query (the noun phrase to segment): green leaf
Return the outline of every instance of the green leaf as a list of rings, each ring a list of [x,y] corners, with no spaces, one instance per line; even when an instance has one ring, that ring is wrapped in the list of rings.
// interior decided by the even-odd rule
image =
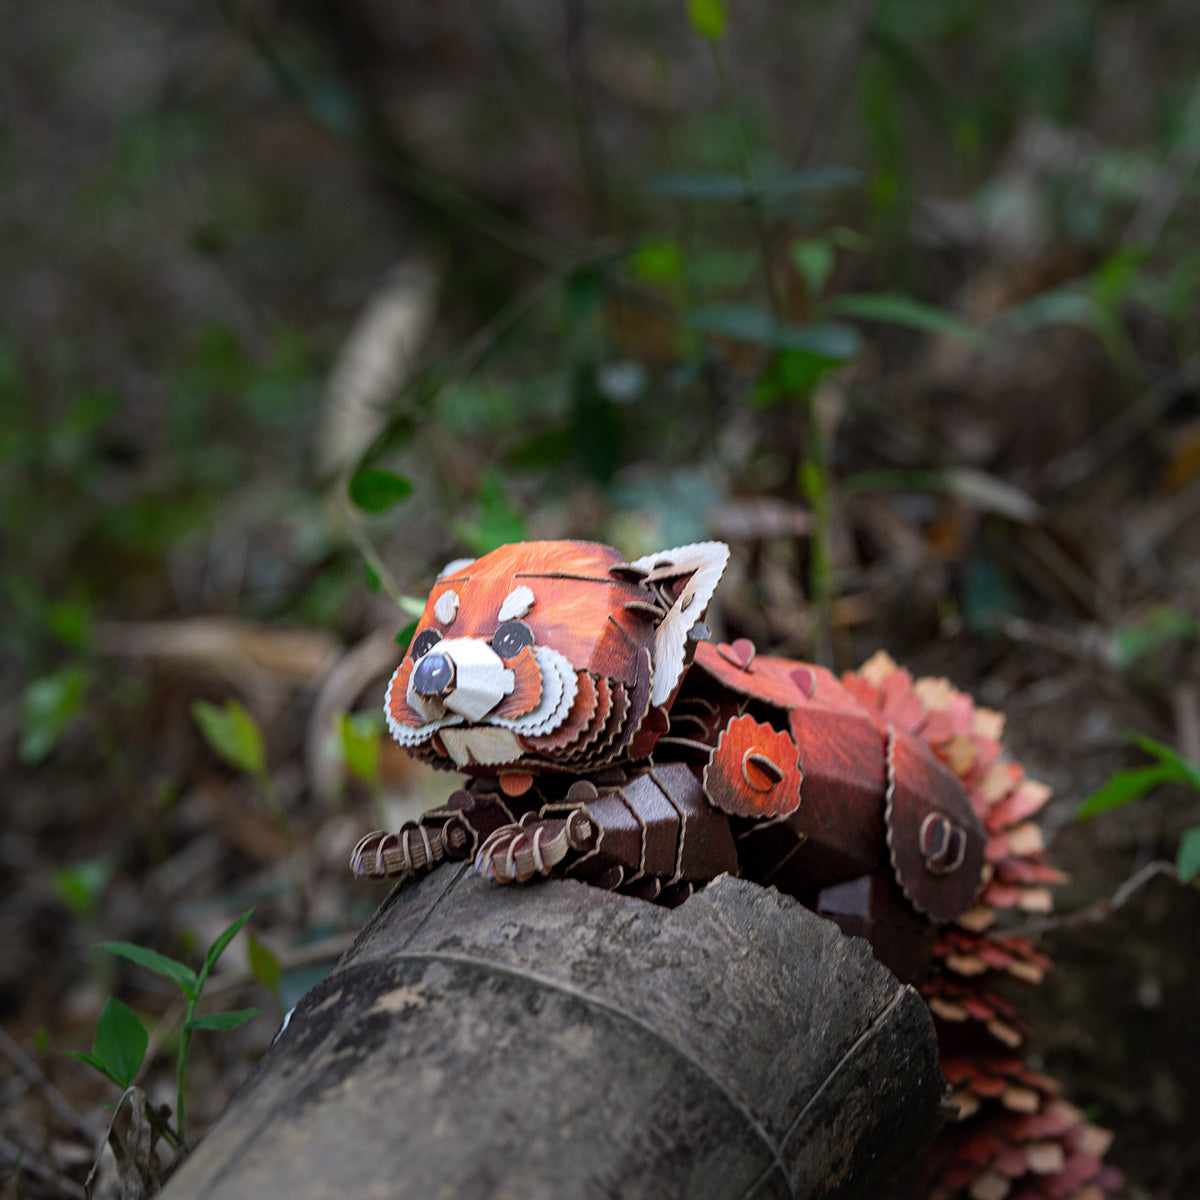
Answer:
[[[197,700],[192,705],[191,712],[210,748],[227,764],[251,774],[258,775],[265,771],[265,751],[262,735],[255,720],[237,700],[228,700],[223,708],[203,700]]]
[[[826,481],[824,474],[816,464],[806,460],[799,467],[799,480],[802,493],[811,504],[818,502],[824,494]]]
[[[477,554],[483,554],[503,545],[525,540],[527,526],[524,516],[508,502],[500,475],[490,470],[482,479],[478,496],[479,517],[476,523],[456,523],[455,531],[460,540]]]
[[[46,616],[47,626],[55,637],[66,646],[74,650],[79,650],[89,641],[91,630],[91,612],[85,605],[65,601],[60,601],[52,606]]]
[[[27,685],[22,696],[22,731],[18,757],[21,763],[35,766],[47,757],[63,733],[81,710],[89,679],[87,673],[82,667],[73,666],[36,680]]]
[[[1200,633],[1200,626],[1194,618],[1185,612],[1166,606],[1161,606],[1150,613],[1148,617],[1138,623],[1120,627],[1114,633],[1114,648],[1117,659],[1122,667],[1127,667],[1160,646],[1174,641],[1198,637]]]
[[[1200,824],[1187,829],[1182,836],[1177,853],[1176,868],[1181,883],[1189,883],[1200,874]]]
[[[252,933],[247,933],[248,958],[251,971],[255,979],[273,992],[277,989],[282,973],[282,967],[278,956]]]
[[[92,1051],[102,1071],[122,1089],[128,1087],[141,1067],[148,1044],[148,1033],[141,1021],[124,1003],[110,996],[98,1021]]]
[[[727,17],[722,0],[688,0],[688,19],[695,32],[709,41],[718,41],[724,36],[727,26]]]
[[[757,406],[772,404],[781,400],[793,400],[807,394],[828,371],[838,364],[835,360],[806,351],[793,350],[775,352],[765,364],[751,394],[751,400]]]
[[[657,176],[648,179],[642,187],[651,194],[674,199],[707,202],[742,202],[752,198],[774,201],[813,192],[837,189],[861,182],[861,173],[846,168],[826,167],[800,171],[767,173],[752,180],[736,175],[687,173]]]
[[[902,295],[891,293],[873,294],[848,294],[835,297],[826,305],[830,311],[839,315],[903,326],[925,332],[954,337],[977,348],[984,348],[992,343],[986,335],[944,310]]]
[[[1149,755],[1155,758],[1170,771],[1172,781],[1189,784],[1195,790],[1200,791],[1200,765],[1185,759],[1173,748],[1135,731],[1128,731],[1127,738]]]
[[[110,858],[98,857],[79,862],[54,871],[51,878],[55,892],[80,920],[87,920],[94,914],[99,898],[115,871],[115,864]]]
[[[693,303],[699,303],[698,298],[708,296],[724,296],[744,293],[752,280],[759,274],[759,257],[752,249],[745,247],[706,246],[695,251],[687,258],[685,280],[689,296],[693,297]]]
[[[1177,776],[1170,768],[1161,764],[1117,772],[1100,788],[1083,801],[1076,813],[1076,818],[1087,818],[1125,804],[1144,795],[1159,784],[1173,781]]]
[[[424,598],[408,595],[403,595],[399,597],[398,604],[402,611],[415,618],[419,619],[424,611],[427,602]]]
[[[200,973],[197,987],[201,989],[211,970],[215,965],[226,948],[251,917],[255,909],[251,908],[239,916],[224,930],[217,937],[210,946],[206,954],[204,965]]]
[[[858,333],[850,326],[831,323],[816,323],[804,325],[789,325],[778,322],[765,310],[749,305],[728,304],[701,308],[690,315],[685,324],[695,331],[765,346],[777,350],[793,350],[804,351],[835,363],[847,361],[858,353],[860,342]]]
[[[68,1051],[67,1055],[72,1058],[91,1066],[98,1071],[115,1082],[106,1065],[94,1053],[79,1051]]]
[[[792,244],[790,253],[792,261],[804,280],[809,292],[813,296],[819,296],[823,291],[826,283],[835,266],[836,256],[832,244],[823,238],[812,240],[798,240]]]
[[[411,643],[419,621],[415,619],[406,624],[395,636],[395,640],[396,644],[406,649]]]
[[[378,784],[380,776],[380,750],[381,732],[372,713],[351,714],[342,713],[339,720],[339,732],[342,751],[347,767],[358,778],[372,787]]]
[[[186,1023],[186,1028],[194,1030],[204,1029],[213,1030],[230,1030],[235,1029],[258,1016],[260,1012],[256,1007],[239,1010],[209,1014],[194,1018]]]
[[[630,259],[630,270],[633,277],[639,281],[668,288],[679,286],[683,281],[686,264],[684,253],[677,239],[673,237],[648,238],[639,244]]]
[[[999,319],[1000,328],[1006,335],[1015,336],[1048,326],[1062,324],[1079,326],[1089,330],[1095,330],[1098,318],[1094,298],[1077,282],[1073,281],[1042,293],[1007,310]]]
[[[373,468],[362,468],[350,480],[349,493],[352,500],[359,508],[371,513],[382,513],[410,495],[414,485],[408,480],[393,473]]]
[[[183,963],[136,944],[121,941],[96,943],[98,947],[170,979],[180,988],[189,999],[194,999],[198,993],[199,983],[197,975]]]

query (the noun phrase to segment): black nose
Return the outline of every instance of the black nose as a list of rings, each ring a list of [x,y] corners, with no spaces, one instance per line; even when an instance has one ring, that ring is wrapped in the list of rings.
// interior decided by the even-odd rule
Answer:
[[[453,661],[446,654],[436,653],[428,653],[417,664],[413,672],[412,685],[416,694],[425,697],[443,695],[454,685],[455,673]]]

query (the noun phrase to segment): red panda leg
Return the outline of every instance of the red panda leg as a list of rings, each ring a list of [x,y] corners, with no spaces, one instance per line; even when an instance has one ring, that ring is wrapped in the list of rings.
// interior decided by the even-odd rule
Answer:
[[[451,796],[446,806],[423,814],[417,821],[405,822],[395,834],[378,829],[360,840],[351,853],[350,869],[359,878],[388,878],[429,869],[444,859],[462,860],[469,858],[494,831],[513,821],[513,814],[500,797],[491,793],[477,796],[462,789]]]
[[[476,870],[481,875],[501,883],[526,881],[537,875],[547,875],[572,852],[586,851],[594,846],[599,832],[580,806],[560,817],[542,818],[529,812],[518,822],[504,825],[492,832],[479,849],[475,859]]]
[[[578,781],[568,789],[565,798],[496,831],[481,847],[475,863],[481,874],[501,882],[520,881],[556,871],[604,888],[634,890],[650,900],[680,884],[703,884],[722,873],[737,871],[737,858],[727,815],[712,807],[705,798],[700,778],[685,764],[675,763],[651,768],[603,789],[588,781]]]

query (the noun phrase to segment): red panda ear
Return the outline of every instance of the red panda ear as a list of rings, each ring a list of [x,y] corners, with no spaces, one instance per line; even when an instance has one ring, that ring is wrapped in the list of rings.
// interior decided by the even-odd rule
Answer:
[[[677,597],[665,613],[656,630],[651,705],[664,705],[673,695],[685,666],[687,636],[694,625],[702,619],[729,558],[729,547],[722,542],[703,542],[647,555],[627,565],[642,576],[642,582],[647,585],[672,583]]]
[[[445,565],[437,575],[437,580],[439,581],[464,569],[474,563],[476,559],[472,557],[464,557],[453,560]]]

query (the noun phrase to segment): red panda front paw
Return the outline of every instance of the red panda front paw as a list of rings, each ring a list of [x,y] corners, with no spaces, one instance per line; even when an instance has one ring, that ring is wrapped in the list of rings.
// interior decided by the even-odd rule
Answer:
[[[585,814],[575,811],[564,817],[540,818],[532,813],[526,814],[519,823],[505,825],[493,832],[481,846],[475,860],[475,868],[480,875],[501,883],[526,881],[537,875],[548,875],[571,851],[582,848],[592,830]]]
[[[441,832],[427,828],[415,822],[407,822],[395,833],[378,830],[367,835],[358,842],[351,854],[350,868],[354,875],[361,878],[387,878],[430,868],[443,858],[446,852]]]

